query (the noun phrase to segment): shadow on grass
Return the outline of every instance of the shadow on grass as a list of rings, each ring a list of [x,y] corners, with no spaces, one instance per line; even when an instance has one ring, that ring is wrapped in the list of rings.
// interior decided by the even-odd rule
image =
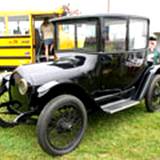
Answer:
[[[102,129],[104,130],[104,128],[107,129],[106,132],[111,131],[116,131],[116,129],[120,127],[123,124],[128,125],[132,124],[133,121],[137,121],[140,119],[144,119],[142,118],[147,114],[151,114],[147,112],[145,108],[145,104],[143,103],[142,103],[138,105],[128,109],[118,112],[114,114],[108,114],[101,110],[97,110],[97,111],[89,115],[88,116],[88,129],[87,129],[85,137],[90,137],[97,132]]]
[[[85,134],[85,137],[91,137],[92,134],[94,134],[100,129],[104,126],[106,126],[108,130],[115,130],[124,122],[126,123],[131,122],[131,121],[144,116],[146,112],[145,110],[145,106],[142,102],[142,104],[138,105],[123,111],[110,115],[106,113],[101,110],[100,109],[95,112],[92,112],[92,113],[88,115],[88,128]],[[26,130],[27,130],[27,135],[28,139],[31,135],[32,138],[34,136],[36,139],[36,125],[34,124],[21,124],[12,128],[5,128],[5,130],[15,131],[16,132],[18,131],[20,134],[20,136],[26,138],[26,132],[23,131]],[[8,115],[3,116],[8,118],[6,119],[13,119],[12,116]],[[2,129],[1,127],[0,131]],[[92,132],[89,131],[92,130]]]

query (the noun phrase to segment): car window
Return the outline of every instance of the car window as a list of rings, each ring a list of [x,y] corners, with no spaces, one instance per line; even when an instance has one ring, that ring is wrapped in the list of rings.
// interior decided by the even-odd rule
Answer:
[[[148,30],[147,25],[148,27],[147,22],[146,20],[142,20],[132,19],[134,20],[130,20],[129,29],[129,48],[130,50],[135,49],[141,49],[146,47],[147,41],[147,34]]]
[[[103,39],[104,37],[104,50],[107,52],[112,52],[116,51],[125,50],[126,48],[126,37],[127,25],[127,21],[125,20],[117,19],[113,18],[115,19],[108,18],[108,20],[106,17],[104,24]]]
[[[96,51],[97,46],[96,43],[97,45],[96,41],[97,43],[96,34],[96,24],[94,23],[89,22],[87,23],[82,23],[77,25],[77,48],[86,49],[84,50],[92,51]]]
[[[58,27],[58,49],[64,50],[62,49],[74,49],[75,47],[75,25],[73,24],[60,24]]]
[[[96,27],[96,22],[94,21],[77,21],[74,23],[70,23],[58,24],[58,49],[62,50],[65,49],[65,50],[70,49],[78,49],[86,51],[96,51],[97,49],[97,37],[96,32],[97,34]]]

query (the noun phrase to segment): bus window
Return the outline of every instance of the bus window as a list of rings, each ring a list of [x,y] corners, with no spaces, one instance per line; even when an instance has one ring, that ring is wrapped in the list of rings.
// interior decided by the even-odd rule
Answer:
[[[8,19],[8,34],[11,35],[29,35],[29,17],[27,16],[9,16]]]
[[[0,17],[0,36],[3,36],[5,32],[5,18],[4,17]]]

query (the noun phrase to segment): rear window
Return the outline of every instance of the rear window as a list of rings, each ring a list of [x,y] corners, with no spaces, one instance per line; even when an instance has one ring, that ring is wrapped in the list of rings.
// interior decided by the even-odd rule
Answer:
[[[146,47],[147,43],[148,28],[148,24],[147,20],[132,19],[131,21],[130,19],[129,28],[129,49],[131,50],[138,49],[142,49]]]

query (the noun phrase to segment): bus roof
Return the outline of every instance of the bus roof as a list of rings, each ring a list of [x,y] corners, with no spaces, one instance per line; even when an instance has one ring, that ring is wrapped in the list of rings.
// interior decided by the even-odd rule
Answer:
[[[2,15],[2,17],[7,16],[11,16],[26,15],[30,15],[34,16],[38,18],[39,17],[47,17],[54,18],[55,16],[63,14],[64,10],[60,8],[59,9],[47,11],[34,11],[30,10],[24,11],[0,11],[0,18]]]

